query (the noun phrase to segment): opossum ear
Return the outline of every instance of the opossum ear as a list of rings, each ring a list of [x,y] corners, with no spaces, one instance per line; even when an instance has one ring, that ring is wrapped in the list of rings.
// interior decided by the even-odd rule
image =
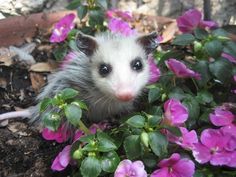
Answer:
[[[152,33],[138,37],[137,40],[138,43],[142,45],[145,50],[146,54],[150,54],[152,52],[157,48],[158,44],[158,42],[157,37],[158,37],[156,32],[152,32]]]
[[[77,46],[81,52],[82,52],[88,56],[91,56],[94,52],[97,49],[98,45],[94,37],[87,35],[86,35],[81,32],[79,32],[78,34],[77,32],[76,38],[76,42]]]

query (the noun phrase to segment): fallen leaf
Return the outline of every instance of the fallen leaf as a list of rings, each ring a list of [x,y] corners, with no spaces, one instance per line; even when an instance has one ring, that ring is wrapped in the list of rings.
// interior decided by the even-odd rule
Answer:
[[[8,48],[0,48],[0,65],[8,66],[12,65],[13,61],[12,63],[12,58],[15,54],[11,52]]]
[[[33,72],[30,72],[30,77],[33,90],[37,93],[39,93],[39,92],[44,85],[45,85],[46,81],[45,76],[44,76],[41,74]]]
[[[52,66],[54,65],[48,62],[39,62],[35,64],[30,67],[30,71],[39,72],[51,72],[55,70],[56,68],[56,66]]]
[[[178,29],[176,21],[173,21],[169,24],[165,26],[167,27],[163,30],[162,34],[163,40],[159,43],[165,43],[173,39],[176,33],[177,31],[178,33]]]

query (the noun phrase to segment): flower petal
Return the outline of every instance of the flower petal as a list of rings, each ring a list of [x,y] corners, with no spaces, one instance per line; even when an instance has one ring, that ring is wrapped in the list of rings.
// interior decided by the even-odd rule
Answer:
[[[175,164],[174,164],[172,168],[175,173],[178,172],[176,173],[181,174],[178,176],[187,177],[192,177],[195,171],[195,165],[191,160],[184,158],[182,159],[181,159]]]
[[[159,167],[167,167],[171,166],[180,160],[180,155],[177,153],[173,153],[175,154],[172,154],[170,158],[161,160],[158,164]]]
[[[221,109],[220,107],[219,107],[215,109],[214,113],[211,113],[210,115],[210,119],[212,123],[216,126],[223,126],[231,124],[234,119],[234,116],[230,111]]]
[[[150,176],[151,177],[171,177],[169,174],[169,172],[168,167],[164,167],[164,168],[159,169],[153,172]]]
[[[131,167],[132,163],[130,160],[126,159],[126,160],[121,161],[118,166],[115,172],[114,177],[121,177],[122,173],[125,177],[126,173],[127,175]]]
[[[59,154],[59,161],[62,166],[65,167],[69,164],[70,160],[70,155],[71,145],[67,145]]]
[[[192,151],[192,153],[196,161],[202,164],[207,163],[209,160],[210,162],[211,156],[211,154],[209,149],[205,146],[200,143],[196,143],[193,148]]]
[[[225,146],[226,142],[226,139],[225,141],[224,137],[219,129],[206,129],[201,133],[201,137],[200,138],[203,145],[204,145],[210,149],[216,149],[220,150],[221,149]]]

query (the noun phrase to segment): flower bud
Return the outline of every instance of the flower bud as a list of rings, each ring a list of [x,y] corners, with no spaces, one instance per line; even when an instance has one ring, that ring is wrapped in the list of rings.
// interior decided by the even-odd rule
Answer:
[[[82,158],[83,154],[81,149],[78,149],[75,151],[74,152],[72,156],[74,160],[75,158],[77,160]]]
[[[148,133],[146,132],[142,132],[141,135],[141,141],[148,149],[149,144],[149,140]]]
[[[194,41],[194,52],[198,52],[202,50],[202,44],[200,42],[196,41]]]

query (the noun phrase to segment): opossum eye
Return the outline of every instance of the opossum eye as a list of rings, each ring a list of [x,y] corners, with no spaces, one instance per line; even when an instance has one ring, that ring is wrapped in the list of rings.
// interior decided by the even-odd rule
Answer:
[[[99,73],[102,77],[106,77],[111,71],[112,69],[111,65],[103,63],[99,65]]]
[[[141,71],[143,67],[143,65],[141,59],[142,58],[137,57],[137,58],[132,61],[131,60],[130,66],[131,64],[131,69],[135,71]]]

